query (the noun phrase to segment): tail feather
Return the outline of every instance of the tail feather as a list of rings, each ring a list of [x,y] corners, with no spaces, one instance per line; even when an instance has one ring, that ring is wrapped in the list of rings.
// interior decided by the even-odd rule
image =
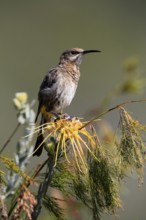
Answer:
[[[40,113],[40,105],[41,107],[40,103],[39,105],[36,116],[35,121],[36,124],[38,117]]]
[[[44,138],[42,133],[42,129],[41,129],[38,134],[35,146],[33,151],[33,153],[34,151],[33,156],[40,156],[42,152],[43,148],[45,144],[46,143],[40,144],[43,142]],[[40,124],[40,126],[45,123],[45,121],[43,117],[44,116],[42,116]],[[38,112],[36,119],[36,121],[39,114]]]

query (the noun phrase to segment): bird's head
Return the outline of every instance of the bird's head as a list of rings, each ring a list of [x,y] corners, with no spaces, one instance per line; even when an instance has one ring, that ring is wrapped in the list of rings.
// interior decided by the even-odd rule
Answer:
[[[60,59],[60,64],[62,64],[66,62],[69,62],[74,64],[78,66],[81,64],[83,56],[84,55],[88,53],[97,52],[102,52],[98,50],[84,50],[80,48],[73,48],[71,49],[66,50],[61,54]]]

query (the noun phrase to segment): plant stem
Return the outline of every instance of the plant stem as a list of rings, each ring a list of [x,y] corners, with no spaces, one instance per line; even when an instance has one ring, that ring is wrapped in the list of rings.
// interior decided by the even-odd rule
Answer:
[[[133,100],[121,103],[113,107],[106,110],[100,114],[96,116],[86,123],[81,127],[78,129],[80,130],[87,126],[101,117],[106,114],[114,110],[119,108],[124,105],[129,104],[142,102],[146,102],[146,99],[142,99],[144,100]]]
[[[38,191],[37,200],[37,204],[35,208],[34,209],[34,213],[33,211],[31,218],[32,216],[32,220],[36,220],[38,217],[41,211],[42,207],[42,203],[43,199],[47,192],[48,186],[49,186],[53,176],[54,170],[55,159],[53,155],[49,157],[48,160],[46,172],[45,178],[43,182],[41,183]]]
[[[3,146],[0,151],[0,155],[2,153],[10,141],[11,141],[12,137],[13,137],[20,126],[22,124],[18,123],[16,127],[13,131],[12,133]]]

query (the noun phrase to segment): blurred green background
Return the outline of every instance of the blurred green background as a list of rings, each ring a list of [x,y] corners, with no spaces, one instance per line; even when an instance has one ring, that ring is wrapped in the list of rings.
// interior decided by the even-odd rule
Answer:
[[[114,86],[122,80],[124,76],[122,67],[123,61],[132,56],[136,57],[140,60],[139,71],[145,74],[146,66],[145,60],[146,46],[146,1],[121,0],[93,0],[89,1],[85,0],[75,1],[64,0],[60,1],[39,0],[25,1],[15,0],[4,1],[0,0],[0,72],[1,76],[0,85],[1,115],[1,121],[0,125],[1,133],[1,137],[0,144],[3,144],[13,129],[17,122],[15,116],[15,110],[13,109],[12,102],[15,92],[26,91],[29,95],[29,100],[37,99],[38,88],[43,77],[47,70],[58,63],[59,56],[63,50],[73,47],[80,47],[86,49],[98,49],[103,52],[99,54],[92,54],[85,57],[81,66],[81,77],[76,95],[71,105],[66,111],[73,115],[83,116],[90,110],[98,106],[98,104]],[[123,184],[121,192],[121,196],[124,201],[123,203],[124,210],[118,212],[118,219],[123,220],[127,220],[131,219],[138,220],[144,220],[146,215],[145,202],[146,204],[146,179],[143,185],[139,190],[136,179],[133,177],[128,179],[127,183]],[[129,107],[135,117],[146,124],[145,114],[146,110],[146,104],[135,104]],[[116,100],[111,104],[119,103],[124,100],[131,99],[140,99],[145,97],[146,91],[144,94],[121,97],[121,99]],[[18,134],[15,139],[9,146],[5,152],[11,154],[15,146]],[[114,124],[117,120],[112,113],[109,120]],[[115,219],[115,217],[106,217],[102,219]],[[86,219],[91,219],[90,213]],[[33,158],[34,162],[37,159]]]

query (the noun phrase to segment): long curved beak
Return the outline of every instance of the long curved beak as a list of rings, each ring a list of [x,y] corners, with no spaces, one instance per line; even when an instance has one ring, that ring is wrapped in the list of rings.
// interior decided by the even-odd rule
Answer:
[[[99,50],[84,50],[83,53],[84,54],[96,52],[102,52]]]

